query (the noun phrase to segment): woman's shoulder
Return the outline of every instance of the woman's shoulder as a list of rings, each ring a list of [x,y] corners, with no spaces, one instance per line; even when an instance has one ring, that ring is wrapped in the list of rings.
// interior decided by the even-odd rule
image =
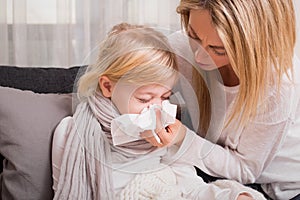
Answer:
[[[283,84],[286,84],[289,88],[292,85],[300,85],[300,59],[299,57],[295,55],[293,58],[293,64],[292,68],[289,69],[286,74],[283,75]]]
[[[300,60],[296,55],[293,60],[293,68],[290,69],[287,74],[286,73],[283,77],[282,83],[280,87],[280,94],[281,100],[283,99],[284,101],[289,103],[295,99],[297,99],[299,98],[300,90]]]
[[[279,123],[283,121],[286,121],[295,110],[297,105],[297,101],[299,101],[300,87],[300,73],[299,69],[294,69],[292,76],[288,77],[283,77],[283,78],[278,89],[276,85],[272,84],[268,87],[264,97],[258,107],[256,120],[259,121],[269,123]]]

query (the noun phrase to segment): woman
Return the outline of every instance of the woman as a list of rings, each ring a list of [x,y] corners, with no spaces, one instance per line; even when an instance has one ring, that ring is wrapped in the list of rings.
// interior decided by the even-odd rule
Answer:
[[[300,72],[297,60],[294,56],[295,36],[295,15],[292,0],[251,0],[181,0],[177,10],[181,17],[184,28],[191,40],[198,42],[199,46],[191,45],[194,55],[195,62],[200,64],[194,67],[200,68],[208,73],[219,71],[223,83],[218,85],[226,96],[225,113],[218,114],[224,116],[225,124],[216,124],[213,118],[216,105],[211,89],[207,87],[207,81],[197,74],[193,72],[193,82],[199,101],[200,121],[196,131],[200,137],[190,130],[186,131],[178,125],[170,125],[167,130],[158,132],[162,144],[157,143],[152,137],[146,139],[155,146],[162,146],[174,144],[182,144],[179,150],[180,160],[198,167],[209,175],[236,180],[244,184],[253,183],[258,183],[269,198],[276,199],[286,199],[299,198],[300,188],[300,133],[300,105],[299,101],[300,87]],[[206,66],[201,65],[202,57],[198,48],[204,49],[209,55],[216,65]],[[213,127],[222,125],[220,134],[215,143],[208,134],[212,134]],[[202,149],[209,147],[207,151]]]

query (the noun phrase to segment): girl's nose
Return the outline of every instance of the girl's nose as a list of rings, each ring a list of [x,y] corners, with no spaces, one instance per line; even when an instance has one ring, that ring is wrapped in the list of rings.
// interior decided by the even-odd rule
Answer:
[[[155,98],[154,100],[153,98],[152,104],[158,105],[161,106],[162,104],[162,99],[160,98]]]

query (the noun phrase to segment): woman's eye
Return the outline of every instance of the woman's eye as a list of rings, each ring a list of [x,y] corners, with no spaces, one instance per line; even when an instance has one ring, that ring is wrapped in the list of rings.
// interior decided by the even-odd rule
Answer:
[[[226,51],[225,50],[219,51],[213,48],[211,48],[214,54],[218,55],[219,56],[225,56],[226,55]]]

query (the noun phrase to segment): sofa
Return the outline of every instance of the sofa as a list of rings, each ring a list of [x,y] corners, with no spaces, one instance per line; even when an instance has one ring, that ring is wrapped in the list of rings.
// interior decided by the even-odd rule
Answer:
[[[7,200],[48,200],[53,199],[51,163],[51,149],[53,132],[61,119],[72,114],[74,109],[74,86],[80,70],[84,71],[87,66],[75,66],[67,69],[61,68],[34,68],[11,66],[0,66],[0,164],[0,199]]]
[[[53,133],[57,125],[63,118],[72,114],[78,102],[76,95],[76,81],[85,71],[87,66],[76,66],[68,68],[50,68],[7,66],[0,66],[0,200],[53,200],[52,179],[51,154]],[[206,183],[218,179],[208,175],[196,168],[198,174],[203,178]],[[184,109],[179,112],[184,116]],[[178,114],[177,118],[182,118]],[[186,121],[190,120],[189,117]]]

